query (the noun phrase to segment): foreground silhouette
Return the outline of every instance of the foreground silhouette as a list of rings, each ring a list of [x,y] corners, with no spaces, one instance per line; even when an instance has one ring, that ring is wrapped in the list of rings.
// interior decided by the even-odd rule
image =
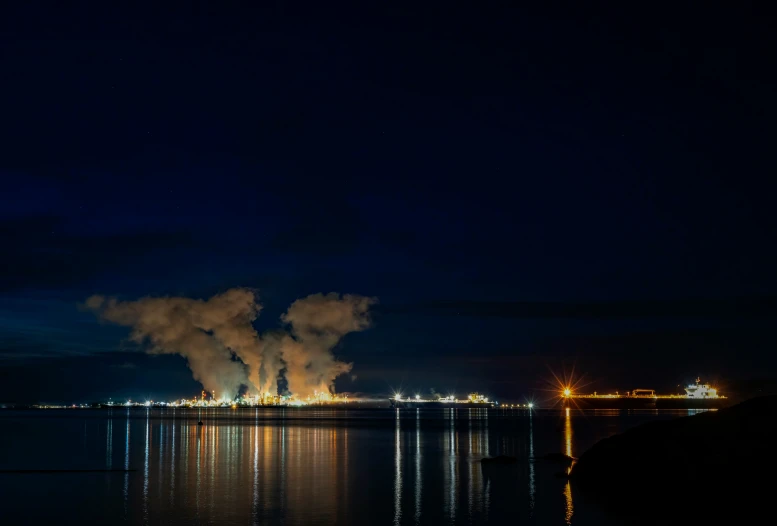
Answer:
[[[649,524],[677,524],[692,520],[709,524],[738,523],[759,518],[773,518],[773,474],[777,464],[774,448],[777,435],[777,395],[750,400],[723,410],[667,421],[646,424],[599,442],[583,455],[573,467],[570,476],[575,486],[616,513],[631,521]]]

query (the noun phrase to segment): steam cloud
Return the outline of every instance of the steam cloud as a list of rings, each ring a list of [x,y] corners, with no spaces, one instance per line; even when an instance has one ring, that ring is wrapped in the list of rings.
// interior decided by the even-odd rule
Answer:
[[[367,329],[370,325],[369,309],[377,299],[357,295],[315,294],[296,300],[281,317],[289,330],[276,330],[259,335],[252,325],[262,309],[252,289],[234,288],[205,300],[177,297],[145,298],[134,301],[121,301],[96,295],[87,299],[86,306],[104,320],[132,328],[131,339],[139,343],[149,343],[149,353],[178,354],[186,359],[195,379],[207,390],[232,399],[244,385],[252,394],[265,393],[277,394],[279,377],[284,374],[290,393],[303,398],[318,392],[332,391],[335,377],[351,370],[353,364],[337,361],[331,351],[346,334]]]

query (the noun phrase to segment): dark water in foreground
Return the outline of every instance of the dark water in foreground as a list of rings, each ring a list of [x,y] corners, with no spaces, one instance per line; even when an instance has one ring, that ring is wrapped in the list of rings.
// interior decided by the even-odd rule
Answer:
[[[608,411],[584,412],[468,409],[406,410],[284,409],[213,409],[202,415],[206,425],[197,427],[197,411],[144,409],[0,411],[0,469],[136,469],[129,473],[74,473],[28,474],[0,473],[1,524],[208,524],[460,524],[507,523],[547,525],[593,525],[622,524],[575,492],[574,486],[554,475],[564,468],[545,462],[529,462],[530,457],[556,452],[578,456],[597,441],[644,422],[686,416],[688,411]],[[479,459],[502,454],[520,457],[519,464],[482,468]]]

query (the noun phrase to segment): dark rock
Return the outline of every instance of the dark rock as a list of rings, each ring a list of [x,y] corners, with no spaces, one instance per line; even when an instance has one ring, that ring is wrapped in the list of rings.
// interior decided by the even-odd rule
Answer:
[[[550,453],[535,459],[544,460],[549,462],[560,463],[570,465],[576,460],[575,458],[561,453]]]
[[[515,457],[502,455],[496,456],[498,457],[482,458],[481,463],[489,465],[502,464],[513,464],[518,462],[518,459]]]
[[[766,473],[774,473],[777,463],[774,446],[777,435],[777,395],[750,400],[729,408],[673,420],[646,424],[599,442],[581,456],[572,469],[570,477],[579,490],[605,502],[608,507],[650,523],[677,524],[689,521],[717,524],[726,516],[739,525],[771,513],[772,483],[762,476]]]

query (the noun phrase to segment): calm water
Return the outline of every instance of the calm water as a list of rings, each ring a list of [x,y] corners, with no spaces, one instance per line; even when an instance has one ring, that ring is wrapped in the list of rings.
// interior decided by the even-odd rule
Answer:
[[[220,409],[203,412],[204,426],[197,426],[197,411],[152,409],[0,411],[0,469],[136,469],[131,473],[0,474],[0,523],[137,524],[479,524],[488,522],[548,525],[594,525],[621,524],[576,493],[574,487],[554,475],[563,468],[544,462],[529,462],[529,458],[557,451],[577,457],[595,442],[643,422],[684,416],[689,412],[612,411],[580,412],[470,409],[408,410],[320,410],[292,409]],[[516,456],[523,460],[516,465],[481,468],[480,458],[502,454]]]

